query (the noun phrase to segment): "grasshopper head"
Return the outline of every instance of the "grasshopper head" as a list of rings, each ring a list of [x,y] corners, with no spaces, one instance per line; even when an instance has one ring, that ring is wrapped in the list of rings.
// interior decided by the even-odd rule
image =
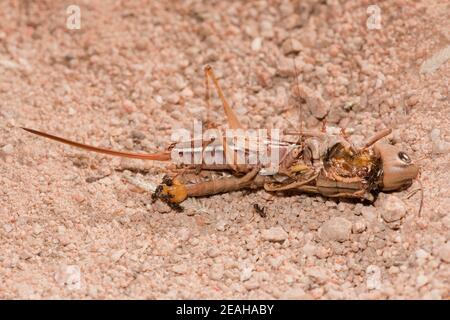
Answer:
[[[412,162],[411,158],[397,147],[389,144],[379,142],[374,145],[374,150],[379,154],[382,164],[382,175],[380,176],[381,188],[382,191],[392,191],[405,189],[411,185],[414,178],[416,178],[419,172],[419,166]]]

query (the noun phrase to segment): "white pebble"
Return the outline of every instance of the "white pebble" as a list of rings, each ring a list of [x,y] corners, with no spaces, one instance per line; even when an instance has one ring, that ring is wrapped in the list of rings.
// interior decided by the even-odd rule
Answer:
[[[66,228],[62,225],[60,226],[58,226],[57,229],[58,234],[62,235],[66,234],[65,233]]]
[[[6,233],[8,233],[12,231],[13,230],[13,226],[10,224],[4,224],[3,227]]]
[[[431,131],[430,135],[432,143],[432,153],[435,154],[444,154],[449,152],[450,150],[450,142],[444,141],[440,136],[440,129],[436,128],[435,128]]]
[[[39,224],[35,224],[33,227],[33,233],[36,235],[40,234],[43,230],[43,229]]]
[[[416,250],[415,254],[417,259],[426,259],[429,255],[430,254],[426,251],[422,249],[417,249],[419,250]]]
[[[263,38],[259,37],[257,37],[252,41],[251,45],[251,49],[254,51],[259,51],[262,47],[262,42]]]
[[[417,275],[416,282],[416,286],[420,288],[421,287],[427,284],[428,283],[428,279],[425,275],[421,274],[418,277]]]
[[[272,267],[276,268],[280,267],[286,258],[282,255],[279,255],[279,256],[271,258],[269,258],[269,262]]]
[[[244,266],[242,270],[240,276],[240,281],[242,282],[246,281],[250,279],[252,275],[252,270],[254,269],[250,266]]]
[[[285,230],[281,227],[280,226],[276,226],[262,231],[261,235],[264,240],[274,242],[281,242],[285,241],[288,237],[288,235]]]
[[[355,222],[352,227],[352,232],[355,233],[355,234],[364,232],[366,228],[366,225],[364,221],[360,220]]]
[[[369,265],[366,270],[367,279],[366,280],[366,285],[369,290],[373,290],[380,289],[381,287],[381,271],[379,267],[375,265]]]
[[[6,144],[6,145],[2,147],[2,152],[7,155],[12,154],[14,150],[14,149],[13,145],[9,144]]]
[[[435,72],[436,70],[448,60],[450,59],[450,45],[437,52],[431,57],[423,62],[420,68],[420,73],[426,74]]]

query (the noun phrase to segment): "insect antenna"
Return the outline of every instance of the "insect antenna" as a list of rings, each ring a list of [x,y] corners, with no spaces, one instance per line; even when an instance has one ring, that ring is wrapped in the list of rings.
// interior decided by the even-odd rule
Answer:
[[[418,213],[418,217],[421,217],[421,212],[423,207],[424,199],[424,190],[423,185],[420,179],[420,170],[417,179],[417,181],[419,185],[419,188],[416,189],[411,191],[406,197],[408,199],[410,198],[418,192],[420,191],[420,203]]]
[[[367,139],[368,140],[364,143],[363,148],[368,148],[374,144],[381,139],[385,137],[391,133],[392,131],[392,129],[388,128],[377,133],[371,137]]]

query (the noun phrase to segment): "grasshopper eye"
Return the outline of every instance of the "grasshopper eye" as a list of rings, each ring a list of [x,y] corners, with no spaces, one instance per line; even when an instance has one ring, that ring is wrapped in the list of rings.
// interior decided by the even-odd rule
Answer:
[[[411,160],[409,156],[405,153],[401,151],[398,154],[398,158],[402,161],[407,164],[411,163]]]

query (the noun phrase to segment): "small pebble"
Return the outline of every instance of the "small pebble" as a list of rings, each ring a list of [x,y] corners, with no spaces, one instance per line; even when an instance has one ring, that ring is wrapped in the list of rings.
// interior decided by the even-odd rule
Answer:
[[[171,212],[172,210],[169,206],[169,205],[161,201],[156,201],[152,206],[154,210],[162,214]]]
[[[294,63],[293,59],[285,57],[281,57],[277,62],[277,66],[278,74],[282,77],[292,77],[296,75],[295,67],[299,68],[298,67],[297,63],[294,67]]]
[[[112,261],[115,262],[119,261],[122,256],[126,253],[126,250],[124,249],[119,249],[121,250],[117,250],[112,253],[111,256]]]
[[[252,41],[251,45],[251,49],[256,52],[260,50],[262,48],[262,44],[263,38],[259,37],[257,37]]]
[[[285,292],[281,297],[282,300],[298,300],[311,299],[311,297],[307,294],[305,292],[302,288],[292,288]]]
[[[319,284],[323,284],[327,282],[329,278],[329,276],[326,269],[321,267],[310,267],[305,270],[306,275],[313,279],[314,281],[315,282]]]
[[[189,240],[191,233],[189,229],[187,228],[182,228],[178,230],[177,234],[177,238],[181,241],[185,242],[185,241]]]
[[[419,288],[427,284],[428,283],[428,279],[425,275],[421,274],[418,277],[417,275],[416,282],[416,286]]]
[[[330,107],[329,103],[323,99],[319,92],[313,90],[302,84],[298,85],[296,84],[292,86],[292,91],[295,97],[299,97],[306,101],[306,105],[308,106],[309,110],[314,117],[318,119],[323,119],[328,114]]]
[[[288,38],[290,39],[285,40],[282,46],[282,50],[284,54],[284,55],[288,55],[292,53],[295,53],[293,54],[300,52],[302,48],[301,43],[297,40],[292,38]]]
[[[253,279],[244,283],[244,287],[248,290],[254,290],[259,288],[260,286],[259,281],[257,279]]]
[[[303,254],[305,254],[307,256],[314,256],[316,252],[316,246],[310,243],[307,243],[303,248]]]
[[[66,229],[65,227],[61,225],[62,226],[58,226],[57,229],[58,234],[63,235],[65,234]]]
[[[131,138],[136,141],[139,141],[145,139],[146,136],[142,132],[134,130],[132,131],[131,132]]]
[[[342,242],[348,240],[350,236],[352,229],[352,223],[346,219],[340,217],[332,218],[323,224],[319,231],[320,237],[322,240],[331,241],[337,241]]]
[[[366,285],[369,290],[373,290],[380,289],[381,287],[381,271],[379,267],[375,265],[369,265],[366,270],[367,279],[366,280]]]
[[[148,41],[145,39],[139,39],[135,44],[135,48],[140,51],[146,51],[148,47]]]
[[[214,258],[220,255],[221,251],[216,247],[210,247],[207,251],[207,255],[212,258]]]
[[[352,232],[355,233],[355,234],[364,232],[366,229],[366,225],[364,221],[363,220],[359,220],[355,222],[352,227]]]
[[[262,20],[260,24],[260,28],[261,36],[268,38],[272,38],[274,35],[273,25],[271,21],[266,20]]]
[[[9,144],[6,144],[6,145],[2,147],[2,150],[1,148],[3,154],[9,155],[13,153],[14,149],[13,145]]]
[[[414,95],[409,98],[408,98],[406,102],[409,107],[412,107],[416,105],[419,101],[419,96],[415,95]]]
[[[33,233],[36,235],[40,235],[38,234],[42,233],[43,229],[41,225],[37,224],[36,223],[33,227]]]
[[[253,269],[251,266],[244,266],[242,270],[240,276],[240,281],[243,282],[249,280],[251,278]]]
[[[361,213],[363,217],[368,223],[372,223],[376,221],[377,217],[377,212],[375,207],[371,206],[363,206],[361,209]]]
[[[12,231],[13,230],[13,226],[10,224],[4,224],[3,227],[6,233],[8,233]]]
[[[268,259],[269,262],[272,267],[276,268],[280,267],[286,258],[282,255],[279,255],[279,256],[272,258]]]
[[[437,52],[429,58],[423,62],[420,68],[420,73],[426,74],[428,73],[432,73],[439,69],[441,65],[443,65],[446,61],[450,59],[450,45],[449,45]]]
[[[269,229],[263,230],[261,233],[262,239],[273,242],[281,242],[285,241],[288,237],[288,235],[285,230],[281,227],[280,226],[276,226]]]
[[[428,258],[429,254],[428,252],[422,249],[417,249],[419,250],[416,250],[415,254],[417,259],[422,260]]]
[[[178,264],[174,266],[173,265],[172,271],[178,274],[184,274],[186,273],[188,269],[187,264],[183,263],[184,264]]]
[[[226,220],[222,219],[221,218],[218,222],[217,220],[216,226],[216,230],[219,231],[225,231],[226,227],[227,227],[228,223]]]
[[[388,223],[400,220],[406,215],[406,207],[403,201],[398,197],[394,195],[389,194],[384,197],[383,198],[381,206],[382,213],[381,214],[382,218]]]
[[[224,274],[224,268],[223,264],[219,263],[216,263],[212,265],[210,271],[210,279],[215,280],[217,281],[222,279]]]
[[[436,128],[435,128],[431,131],[430,135],[432,143],[432,150],[433,154],[445,154],[449,152],[450,150],[450,142],[445,141],[441,139],[440,134],[440,129]]]
[[[440,248],[438,252],[439,257],[444,261],[448,263],[450,263],[450,241],[449,241]]]

